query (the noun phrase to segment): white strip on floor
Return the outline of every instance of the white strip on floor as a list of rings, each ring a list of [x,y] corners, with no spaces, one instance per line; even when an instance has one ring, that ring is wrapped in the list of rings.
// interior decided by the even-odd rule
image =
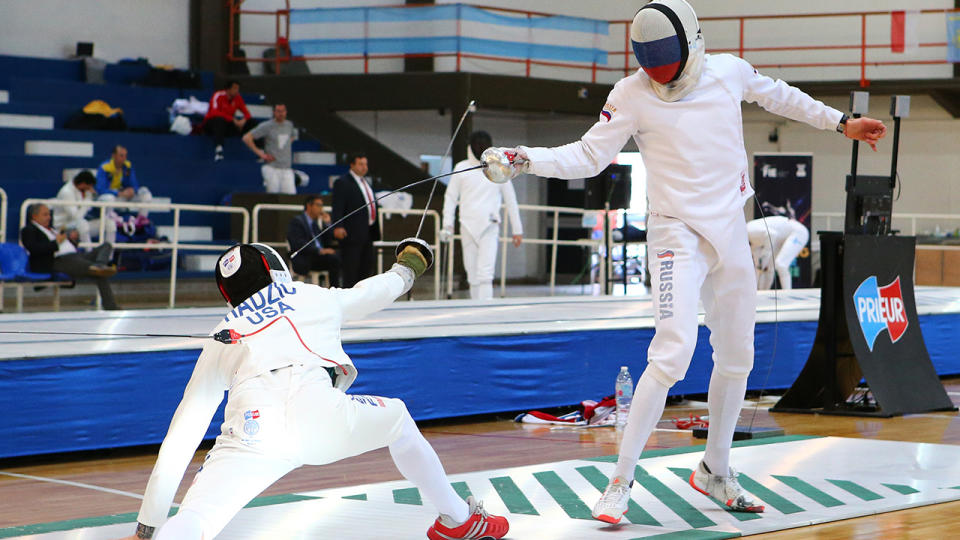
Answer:
[[[670,533],[697,534],[696,538],[719,538],[787,529],[960,499],[960,446],[826,437],[734,448],[731,461],[741,469],[741,483],[768,507],[764,514],[735,514],[726,511],[685,483],[688,471],[696,466],[703,453],[685,453],[642,459],[631,497],[637,506],[619,526],[608,526],[589,517],[589,512],[614,464],[607,461],[579,460],[453,475],[449,479],[462,495],[467,491],[482,499],[487,510],[510,519],[510,539],[584,540],[589,539],[625,540]],[[422,539],[437,513],[408,482],[401,481],[313,491],[302,494],[321,498],[242,510],[217,539],[287,538]],[[47,540],[98,540],[131,534],[129,523],[20,537]]]
[[[615,329],[654,328],[650,296],[637,297],[583,296],[512,298],[485,301],[459,300],[396,302],[384,310],[359,321],[346,324],[343,334],[344,342],[356,342],[460,336],[505,335]],[[132,310],[121,312],[54,312],[18,314],[0,314],[0,331],[33,330],[75,332],[182,334],[207,334],[228,311],[224,308],[179,308],[175,309]],[[200,349],[203,341],[180,338],[155,338],[63,335],[51,340],[49,336],[25,334],[0,334],[0,359],[187,349]],[[788,291],[763,291],[758,294],[757,320],[761,323],[817,320],[819,311],[819,289],[803,289]],[[960,312],[960,288],[921,287],[916,290],[918,313],[922,315]]]

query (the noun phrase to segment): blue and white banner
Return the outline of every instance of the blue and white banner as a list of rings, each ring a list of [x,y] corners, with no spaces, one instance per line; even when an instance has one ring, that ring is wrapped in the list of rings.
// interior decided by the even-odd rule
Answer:
[[[960,63],[960,12],[946,12],[947,40],[947,62]]]
[[[524,14],[499,13],[461,4],[414,7],[374,7],[295,9],[290,11],[290,43],[293,54],[299,56],[314,56],[459,53],[568,63],[607,64],[607,52],[599,46],[607,37],[609,30],[607,21],[563,16],[528,16]]]

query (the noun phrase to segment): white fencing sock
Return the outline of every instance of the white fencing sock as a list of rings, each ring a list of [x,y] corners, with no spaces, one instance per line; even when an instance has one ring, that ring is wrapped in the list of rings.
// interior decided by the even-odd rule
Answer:
[[[618,460],[614,473],[614,477],[619,476],[624,477],[631,481],[634,477],[635,466],[651,433],[660,419],[665,406],[665,402],[669,388],[655,379],[648,368],[641,376],[636,386],[627,424],[621,441]]]
[[[747,378],[734,378],[721,375],[715,366],[712,372],[708,390],[708,398],[709,420],[708,435],[704,457],[704,461],[712,473],[724,476],[729,475],[729,458],[734,433],[739,417],[745,395]]]
[[[417,486],[426,498],[435,505],[441,514],[445,514],[457,523],[464,523],[469,517],[469,506],[453,489],[436,453],[419,431],[412,418],[407,413],[400,438],[388,447],[397,468],[403,476]]]

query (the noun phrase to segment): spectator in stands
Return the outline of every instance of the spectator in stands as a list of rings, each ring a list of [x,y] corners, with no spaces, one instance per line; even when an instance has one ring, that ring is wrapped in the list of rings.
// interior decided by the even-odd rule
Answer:
[[[335,250],[324,246],[322,238],[312,239],[331,223],[330,216],[323,210],[323,201],[319,195],[309,195],[304,201],[304,212],[294,217],[288,224],[287,241],[291,251],[298,249],[302,246],[307,245],[297,256],[291,259],[292,267],[295,274],[306,275],[311,271],[325,271],[329,272],[330,287],[338,287],[341,261]]]
[[[120,145],[116,145],[113,150],[111,158],[100,165],[97,170],[97,177],[96,190],[99,196],[98,200],[108,202],[119,200],[130,202],[138,202],[149,203],[152,199],[152,192],[145,186],[140,186],[131,163],[127,158],[128,153],[126,148]],[[130,223],[124,225],[129,229],[134,229],[146,222],[149,211],[141,208],[136,219],[132,218]],[[109,212],[111,218],[118,218],[113,211]]]
[[[239,83],[231,80],[227,82],[224,89],[214,93],[211,98],[208,110],[203,123],[204,132],[213,136],[215,144],[215,161],[220,161],[224,159],[223,152],[223,144],[226,136],[239,136],[250,128],[248,124],[251,116],[240,93]],[[235,118],[238,110],[243,114],[242,118]]]
[[[298,132],[291,121],[287,120],[287,110],[285,104],[275,104],[273,110],[273,118],[258,125],[242,137],[243,142],[259,157],[265,162],[261,169],[264,185],[267,193],[273,193],[296,194],[295,174],[292,168],[292,147],[293,141],[298,139]],[[258,139],[265,139],[264,150],[259,149],[254,141]]]
[[[342,268],[343,288],[351,288],[359,281],[373,275],[373,267],[374,259],[373,242],[380,240],[380,232],[377,221],[377,207],[373,191],[364,176],[368,171],[368,160],[364,153],[353,153],[348,157],[349,173],[335,180],[333,188],[333,197],[332,220],[337,221],[359,207],[366,205],[364,211],[357,212],[335,229],[333,235],[340,241]]]
[[[78,241],[84,243],[92,243],[92,236],[91,231],[99,231],[100,223],[99,217],[91,219],[85,217],[88,213],[99,216],[101,210],[78,204],[66,206],[55,206],[54,211],[54,223],[67,229],[68,233],[75,230],[78,234]],[[96,178],[89,170],[83,170],[76,175],[71,182],[66,182],[57,194],[58,201],[71,202],[93,201]],[[110,244],[116,244],[116,222],[112,219],[105,219],[104,226],[104,240]]]
[[[100,291],[103,307],[108,310],[116,310],[121,309],[116,303],[109,283],[107,279],[116,274],[116,267],[108,265],[111,257],[112,247],[108,242],[101,244],[89,252],[83,253],[78,252],[75,246],[69,241],[65,229],[55,230],[51,227],[51,213],[47,205],[38,203],[30,206],[29,211],[30,222],[21,230],[21,242],[29,254],[29,264],[31,272],[44,273],[62,272],[74,279],[92,278]]]

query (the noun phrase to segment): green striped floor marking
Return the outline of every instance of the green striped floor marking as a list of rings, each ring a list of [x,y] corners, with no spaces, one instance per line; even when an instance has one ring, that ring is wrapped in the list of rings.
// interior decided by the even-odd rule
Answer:
[[[566,513],[570,517],[576,519],[592,520],[591,509],[586,506],[579,497],[559,476],[556,472],[552,471],[536,472],[534,476]]]
[[[539,515],[537,511],[511,478],[506,476],[502,477],[489,478],[491,483],[510,513],[516,514]]]
[[[869,501],[881,499],[884,497],[854,482],[845,480],[841,480],[827,479],[827,481],[865,501]]]
[[[344,496],[341,498],[346,499],[359,500],[366,501],[367,499],[367,495],[365,494],[358,494],[356,495]]]
[[[453,482],[451,485],[456,492],[461,498],[465,500],[472,495],[472,493],[468,486],[466,482]]]
[[[703,496],[722,509],[728,511],[730,515],[739,521],[748,521],[762,518],[761,514],[748,512],[733,512],[724,504],[711,497]],[[681,479],[687,482],[693,472],[691,469],[679,468],[672,468],[668,468]]]
[[[884,483],[882,485],[899,493],[905,495],[909,495],[919,493],[919,490],[907,485],[891,484]],[[959,487],[954,489],[960,488],[960,485]]]
[[[733,448],[747,447],[821,438],[820,436],[797,435],[788,435],[784,436],[735,441],[731,444]],[[644,450],[641,455],[640,459],[668,456],[701,452],[705,450],[705,444],[684,447]],[[600,462],[616,463],[618,459],[618,455],[609,455],[590,458],[581,458],[582,460]]]
[[[244,508],[251,508],[296,502],[306,500],[311,500],[320,499],[321,497],[301,495],[291,494],[281,494],[283,495],[278,495],[258,497],[250,501]]]
[[[773,475],[773,477],[806,496],[826,507],[843,506],[843,502],[820,490],[808,483],[798,478],[793,476]]]
[[[657,526],[663,526],[656,519],[640,507],[636,502],[631,499],[628,503],[628,509],[624,516],[632,523],[637,524]],[[575,469],[597,489],[601,492],[605,491],[609,479],[598,469],[594,466],[582,466]]]
[[[422,500],[418,488],[406,488],[402,489],[397,489],[393,490],[393,494],[394,502],[398,504],[419,505],[423,505]]]
[[[765,503],[784,514],[791,514],[805,511],[805,509],[799,506],[748,476],[742,473],[737,477],[742,487],[759,498]]]
[[[716,524],[679,495],[657,479],[649,474],[638,465],[635,469],[635,479],[638,483],[675,513],[692,527],[697,528],[715,526]]]

